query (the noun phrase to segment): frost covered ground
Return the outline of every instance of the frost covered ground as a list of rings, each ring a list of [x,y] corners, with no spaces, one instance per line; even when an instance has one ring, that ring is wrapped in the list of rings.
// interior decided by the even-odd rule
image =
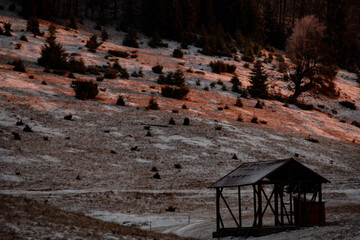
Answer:
[[[65,218],[73,214],[81,214],[102,220],[164,233],[174,233],[180,236],[210,239],[215,227],[215,193],[206,187],[244,162],[287,158],[293,157],[331,181],[323,187],[328,226],[320,228],[311,228],[264,237],[263,239],[349,239],[360,238],[360,175],[360,129],[349,123],[360,120],[360,90],[355,74],[344,71],[339,72],[336,83],[342,94],[339,99],[315,98],[305,94],[303,100],[314,105],[316,110],[304,111],[293,105],[286,107],[280,102],[266,99],[264,109],[254,108],[256,99],[243,99],[244,108],[233,107],[237,95],[231,91],[230,74],[213,74],[208,64],[215,59],[221,59],[237,66],[236,72],[243,86],[248,86],[250,69],[243,67],[244,62],[237,62],[227,58],[212,58],[197,53],[198,48],[190,47],[186,52],[184,59],[171,58],[171,53],[179,44],[171,41],[168,48],[152,49],[147,46],[147,38],[140,36],[140,46],[137,59],[117,59],[130,73],[141,68],[144,73],[143,78],[105,80],[99,84],[102,90],[96,99],[87,101],[76,100],[70,84],[72,79],[45,72],[36,62],[45,39],[41,37],[34,38],[30,33],[22,30],[26,28],[26,21],[4,12],[0,17],[0,21],[12,22],[13,37],[0,36],[0,193],[23,198],[1,197],[8,203],[7,211],[15,211],[24,197],[38,203],[39,212],[49,206],[63,209]],[[105,57],[110,48],[129,52],[135,50],[121,45],[124,34],[109,27],[110,40],[102,45],[97,53],[88,52],[83,43],[92,35],[94,23],[88,22],[78,30],[67,31],[59,26],[57,41],[61,42],[69,53],[79,53],[87,65],[109,63]],[[206,74],[184,73],[191,91],[186,102],[161,97],[160,90],[161,86],[156,83],[157,75],[150,70],[157,63],[164,66],[165,72],[181,68],[184,72],[189,68]],[[16,218],[7,218],[4,213],[0,213],[0,226],[8,233],[12,231],[20,238],[31,235],[27,229],[52,238],[70,237],[54,228],[33,224],[23,212],[19,212]],[[274,87],[286,94],[286,83],[279,80],[279,73],[272,68],[277,64],[276,60],[265,66]],[[28,73],[14,72],[8,62],[16,58],[24,59]],[[161,110],[151,112],[145,109],[152,94],[156,97]],[[349,110],[338,104],[342,100],[353,100],[358,110]],[[204,87],[219,80],[226,84],[227,92],[219,84],[205,92]],[[119,94],[124,95],[126,106],[122,107],[114,105]],[[16,126],[19,120],[31,127],[34,132],[23,132],[24,126]],[[249,123],[253,115],[268,123],[264,124]],[[244,211],[244,222],[251,222],[251,211]],[[153,167],[157,168],[161,179],[153,179]],[[76,75],[80,79],[95,79],[94,75]],[[244,202],[251,202],[251,193],[244,193]],[[48,22],[41,22],[41,30],[47,32]],[[18,40],[23,33],[28,37],[29,43]],[[190,126],[182,125],[184,117],[190,118]],[[73,121],[64,120],[64,115],[73,114]],[[20,133],[21,140],[14,140],[13,132]],[[309,136],[320,141],[316,143],[306,140]],[[172,116],[175,120],[175,126],[167,123]],[[15,49],[15,43],[23,43],[20,50]],[[244,122],[235,121],[240,113]],[[217,110],[227,104],[230,109]],[[229,198],[234,200],[236,195],[230,192]],[[152,136],[146,136],[148,125]],[[175,212],[165,211],[170,207],[175,208]],[[83,239],[93,237],[80,235]],[[195,84],[200,79],[201,87]],[[182,109],[184,103],[189,109]]]

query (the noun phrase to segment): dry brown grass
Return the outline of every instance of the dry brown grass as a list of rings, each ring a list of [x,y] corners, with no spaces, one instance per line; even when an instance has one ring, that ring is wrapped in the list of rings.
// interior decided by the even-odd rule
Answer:
[[[120,239],[126,239],[130,238],[141,239],[175,239],[173,240],[189,239],[170,234],[169,235],[142,230],[136,228],[123,226],[112,222],[106,222],[76,213],[65,211],[48,204],[39,202],[22,197],[16,197],[0,194],[0,239],[20,239],[29,237],[33,238],[43,237],[47,236],[51,239],[56,233],[61,233],[65,238],[72,237],[78,237],[88,239],[103,239],[107,236],[113,236]]]

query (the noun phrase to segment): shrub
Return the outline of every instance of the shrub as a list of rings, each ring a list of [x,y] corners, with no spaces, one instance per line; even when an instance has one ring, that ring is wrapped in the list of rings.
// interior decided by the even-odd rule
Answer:
[[[159,76],[158,81],[159,84],[163,84],[179,86],[184,86],[185,84],[185,77],[183,73],[180,69],[178,69],[174,72],[169,72],[165,78],[163,75],[161,75]]]
[[[110,79],[115,79],[117,77],[117,73],[115,69],[114,68],[109,66],[110,67],[107,67],[104,73],[104,77]]]
[[[238,107],[243,107],[243,104],[240,96],[238,96],[234,105]]]
[[[241,89],[242,84],[241,83],[238,78],[239,77],[234,76],[231,80],[230,82],[232,83],[232,91],[237,93],[241,93],[242,90]]]
[[[256,123],[257,125],[258,121],[258,118],[255,116],[253,116],[251,120],[251,123]]]
[[[70,16],[68,27],[72,28],[73,29],[77,29],[77,25],[76,20],[74,16]]]
[[[352,121],[351,125],[355,126],[359,128],[360,128],[360,122],[356,121]]]
[[[155,179],[161,179],[160,174],[158,172],[154,174],[153,177]]]
[[[255,106],[255,108],[264,109],[262,108],[266,105],[265,104],[263,101],[257,100],[257,102]]]
[[[40,32],[39,26],[39,22],[37,18],[37,17],[34,16],[34,17],[29,18],[27,21],[27,26],[26,30],[32,32],[36,38],[36,36],[43,36],[44,34],[44,32]]]
[[[74,89],[75,93],[75,98],[83,100],[95,98],[99,92],[98,88],[98,84],[92,81],[88,81],[76,80],[74,81],[72,81],[71,87]]]
[[[101,44],[97,42],[97,35],[95,32],[92,37],[88,40],[85,46],[87,47],[90,52],[94,52],[95,53],[97,49],[100,45]]]
[[[20,59],[18,60],[13,61],[12,65],[14,66],[13,70],[16,71],[22,72],[26,72],[26,70],[23,60]]]
[[[20,40],[27,42],[28,42],[28,40],[26,36],[25,35],[21,35]]]
[[[101,82],[104,80],[104,76],[100,76],[96,78],[96,81]]]
[[[76,79],[75,75],[71,72],[70,74],[69,72],[68,78]]]
[[[308,104],[297,102],[294,104],[301,109],[304,110],[310,111],[314,109],[314,106],[312,104]]]
[[[124,51],[116,50],[108,50],[108,53],[113,56],[118,57],[125,58],[129,57],[130,54]]]
[[[209,64],[212,70],[212,72],[217,73],[219,74],[223,72],[234,73],[236,69],[236,66],[234,65],[230,65],[225,63],[221,61],[211,61],[210,64]]]
[[[190,119],[186,117],[185,119],[184,117],[183,125],[186,125],[184,126],[190,125]]]
[[[57,32],[57,30],[56,26],[52,23],[51,23],[48,28],[49,34],[51,37],[55,37]]]
[[[137,77],[143,77],[144,75],[142,71],[142,69],[137,70],[139,71],[134,70],[131,74],[132,78],[133,77],[139,78]]]
[[[60,43],[56,43],[54,37],[48,37],[45,44],[41,49],[41,57],[37,60],[40,65],[54,69],[65,69],[68,67],[67,60],[68,55],[63,47]]]
[[[161,37],[160,36],[156,31],[153,36],[148,43],[148,45],[152,48],[164,47],[168,47],[168,44],[163,42],[162,41]]]
[[[172,56],[175,58],[183,58],[184,54],[182,50],[179,48],[175,48],[177,49],[174,49]]]
[[[73,58],[70,58],[68,65],[69,65],[69,69],[73,72],[83,74],[85,74],[87,69],[86,68],[85,63],[84,65],[84,61],[81,57],[78,61],[76,58],[72,57]]]
[[[157,66],[152,67],[152,70],[154,73],[161,74],[163,69],[163,66],[159,65],[155,65]]]
[[[99,69],[96,65],[91,65],[93,66],[88,66],[86,70],[89,74],[98,75],[100,74]]]
[[[121,95],[120,94],[117,100],[116,105],[123,106],[125,106],[125,102],[123,96]]]
[[[21,43],[16,43],[15,48],[16,49],[21,49],[22,45]]]
[[[106,30],[107,29],[103,29],[101,35],[102,41],[105,42],[109,39],[109,36]]]
[[[119,63],[117,63],[117,62],[113,64],[113,69],[114,69],[120,73],[120,77],[124,79],[129,79],[129,74],[126,69],[122,67]]]
[[[139,45],[137,41],[136,31],[134,29],[130,29],[129,33],[126,35],[123,41],[123,45],[126,46],[135,48],[139,48]]]
[[[166,86],[161,88],[161,93],[164,97],[178,99],[184,99],[189,92],[189,90],[186,86],[178,87]]]
[[[245,53],[242,57],[241,59],[246,62],[249,63],[255,62],[253,61],[255,60],[254,56],[248,53]]]
[[[289,67],[289,65],[285,62],[279,62],[278,69],[279,72],[282,73],[286,73]]]
[[[158,110],[160,109],[158,104],[155,98],[152,96],[149,100],[149,102],[147,108],[149,110]]]
[[[356,110],[356,106],[354,102],[346,101],[341,101],[338,103],[344,107],[348,108],[352,110]]]
[[[169,125],[175,125],[176,124],[174,119],[171,117],[169,121]]]
[[[243,120],[242,115],[240,114],[238,114],[237,119],[237,121],[242,122]]]
[[[5,22],[7,23],[4,23],[4,33],[2,33],[6,36],[12,36],[11,31],[12,31],[11,29],[11,25],[13,25],[9,22]]]

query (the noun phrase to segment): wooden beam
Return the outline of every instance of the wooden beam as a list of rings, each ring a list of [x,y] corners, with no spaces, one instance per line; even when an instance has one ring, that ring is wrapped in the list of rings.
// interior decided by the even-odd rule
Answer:
[[[274,194],[274,188],[273,191],[271,193],[269,199],[266,193],[262,187],[261,191],[262,191],[266,201],[266,204],[262,213],[262,217],[263,216],[268,206],[270,206],[271,209],[274,214],[275,214],[275,211],[272,205],[271,204],[271,200]]]
[[[222,193],[220,191],[220,195],[227,208],[231,215],[237,226],[238,228],[239,226],[239,224],[236,219],[227,202]]]

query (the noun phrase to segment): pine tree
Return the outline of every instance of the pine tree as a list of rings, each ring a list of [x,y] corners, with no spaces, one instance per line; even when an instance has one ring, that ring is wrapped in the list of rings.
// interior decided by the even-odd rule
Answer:
[[[125,37],[123,41],[123,45],[130,47],[137,48],[139,48],[139,45],[137,41],[137,37],[136,32],[134,28],[131,28],[129,31],[129,32]]]
[[[85,46],[87,47],[90,52],[96,52],[96,50],[100,45],[101,44],[97,42],[97,35],[95,32],[92,37],[88,40]]]
[[[106,42],[109,38],[109,36],[105,28],[102,30],[101,37],[103,42]]]
[[[252,97],[265,99],[268,97],[267,86],[267,76],[264,71],[263,68],[261,61],[257,61],[252,70],[250,81],[251,85],[248,89]]]
[[[38,36],[42,36],[45,34],[42,32],[40,32],[39,26],[39,22],[37,18],[36,17],[32,17],[27,20],[27,31],[29,31],[33,33],[34,35],[34,37]]]
[[[61,44],[56,42],[54,37],[48,37],[45,44],[41,49],[41,56],[38,60],[38,63],[43,66],[54,69],[67,69],[68,65],[67,60],[68,55],[65,50]]]

